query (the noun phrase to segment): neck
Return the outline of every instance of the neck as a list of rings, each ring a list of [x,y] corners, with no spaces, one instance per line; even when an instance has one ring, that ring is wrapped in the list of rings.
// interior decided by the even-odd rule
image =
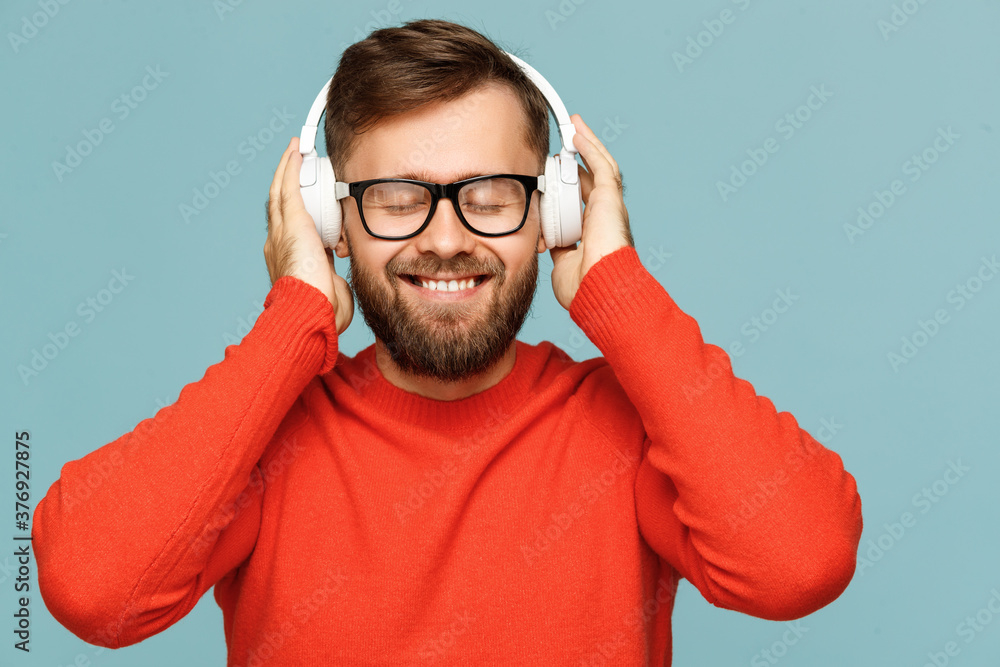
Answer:
[[[443,382],[433,377],[417,376],[405,373],[396,365],[383,342],[377,338],[375,342],[376,362],[381,373],[388,382],[401,389],[427,398],[446,401],[458,400],[483,391],[497,384],[510,373],[516,363],[516,341],[512,342],[504,355],[498,363],[480,374],[474,375],[455,382]]]

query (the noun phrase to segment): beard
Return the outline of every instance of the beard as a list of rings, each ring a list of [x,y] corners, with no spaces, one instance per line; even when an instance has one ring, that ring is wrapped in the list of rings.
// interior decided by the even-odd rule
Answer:
[[[374,334],[386,347],[393,361],[402,372],[415,376],[433,378],[443,382],[454,382],[484,373],[498,363],[510,348],[530,311],[537,285],[538,254],[532,250],[530,262],[516,274],[509,275],[500,261],[494,258],[480,260],[465,255],[446,262],[428,258],[409,263],[390,260],[386,265],[384,274],[391,288],[387,290],[374,273],[357,261],[345,229],[350,261],[349,282],[365,321]],[[434,275],[441,273],[489,276],[489,281],[477,289],[490,291],[491,295],[478,294],[465,301],[436,303],[416,295],[404,296],[401,291],[410,289],[399,282],[409,279],[398,274]]]

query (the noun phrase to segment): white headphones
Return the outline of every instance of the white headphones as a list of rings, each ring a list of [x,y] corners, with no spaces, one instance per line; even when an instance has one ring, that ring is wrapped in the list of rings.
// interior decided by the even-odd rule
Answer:
[[[582,239],[582,214],[583,204],[573,137],[576,132],[565,106],[552,86],[532,67],[514,55],[507,53],[543,94],[558,124],[562,147],[559,155],[547,157],[544,175],[539,176],[538,188],[541,192],[539,209],[543,236],[547,248],[570,246]],[[343,211],[340,200],[349,196],[347,183],[336,181],[330,158],[317,156],[315,142],[319,120],[325,109],[331,78],[322,89],[313,103],[301,132],[299,151],[303,157],[299,181],[306,210],[312,217],[325,247],[333,248],[340,239]]]

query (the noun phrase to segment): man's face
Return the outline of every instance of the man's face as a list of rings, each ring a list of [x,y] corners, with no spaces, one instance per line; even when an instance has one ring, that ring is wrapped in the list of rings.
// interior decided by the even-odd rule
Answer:
[[[371,237],[363,228],[355,200],[344,199],[344,236],[336,246],[338,257],[350,257],[350,282],[365,320],[402,372],[452,382],[485,372],[504,356],[517,335],[531,306],[537,282],[538,254],[546,249],[541,235],[536,191],[523,228],[504,237],[481,237],[465,228],[450,201],[442,198],[427,228],[411,240],[389,241]],[[523,113],[517,99],[505,86],[489,85],[446,103],[436,103],[384,121],[359,137],[355,151],[337,180],[349,182],[375,178],[408,178],[446,184],[479,175],[502,173],[540,175],[538,159],[525,143]],[[409,274],[431,277],[486,275],[481,285],[460,293],[435,292],[411,283]]]

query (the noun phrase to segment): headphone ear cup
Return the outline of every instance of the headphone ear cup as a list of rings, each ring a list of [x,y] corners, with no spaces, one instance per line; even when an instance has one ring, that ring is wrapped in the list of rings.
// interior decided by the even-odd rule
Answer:
[[[320,158],[319,177],[322,226],[320,233],[324,246],[332,249],[340,241],[343,213],[340,201],[336,198],[335,187],[336,180],[331,161],[328,157]]]
[[[311,155],[304,155],[299,177],[300,191],[306,211],[312,217],[318,234],[325,247],[333,248],[339,240],[342,220],[342,208],[336,197],[335,179],[330,158]]]
[[[558,169],[555,156],[547,156],[545,171],[545,190],[541,195],[539,202],[539,212],[543,238],[547,248],[555,248],[559,238],[559,199],[560,193]]]
[[[578,172],[578,163],[570,156],[561,154],[553,158],[555,162],[554,171],[557,176],[556,188],[559,193],[557,211],[557,242],[560,247],[572,246],[582,239],[582,186],[578,174],[574,173],[575,178],[573,183],[567,183],[558,177],[565,164],[573,172]],[[548,188],[548,179],[545,187]]]

